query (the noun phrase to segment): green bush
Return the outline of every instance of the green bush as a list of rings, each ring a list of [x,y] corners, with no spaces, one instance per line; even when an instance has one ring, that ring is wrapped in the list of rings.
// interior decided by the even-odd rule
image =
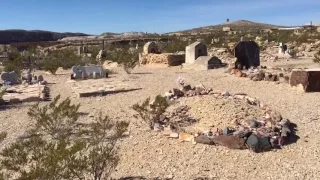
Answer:
[[[106,179],[117,165],[119,158],[117,152],[116,144],[128,127],[128,123],[122,121],[116,122],[107,117],[98,116],[94,121],[86,123],[79,120],[80,116],[79,109],[80,105],[72,105],[70,99],[68,98],[58,103],[61,96],[57,96],[51,103],[42,107],[38,104],[30,108],[28,114],[31,120],[35,120],[35,127],[26,132],[25,136],[19,138],[8,147],[5,148],[0,154],[0,180],[2,175],[2,179],[91,179]]]
[[[169,43],[169,42],[163,45],[161,49],[160,47],[162,53],[174,53],[180,51],[185,51],[186,46],[188,46],[189,45],[187,41],[183,41],[178,39],[173,39],[172,42]]]
[[[141,104],[136,104],[132,107],[139,115],[148,125],[152,130],[153,128],[155,123],[159,123],[160,117],[165,111],[169,105],[165,97],[158,95],[152,103],[150,102],[150,98],[148,98],[140,105]]]
[[[131,51],[130,50],[128,46],[116,47],[118,46],[109,46],[110,50],[107,54],[107,59],[109,59],[123,65],[124,69],[127,73],[130,73],[133,68],[139,63],[139,50],[135,50]]]
[[[8,52],[9,60],[4,62],[3,63],[4,69],[2,69],[6,72],[10,72],[12,71],[16,72],[16,74],[20,77],[22,69],[23,69],[23,58],[20,54],[19,52],[13,51],[9,53]]]

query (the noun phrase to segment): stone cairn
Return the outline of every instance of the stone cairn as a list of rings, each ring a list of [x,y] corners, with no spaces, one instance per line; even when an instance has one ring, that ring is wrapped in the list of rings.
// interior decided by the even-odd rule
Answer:
[[[229,92],[215,91],[207,88],[201,84],[201,85],[194,87],[184,84],[184,78],[179,78],[177,83],[181,84],[181,89],[173,89],[165,93],[165,96],[169,102],[182,98],[197,96],[212,95],[217,98],[223,98],[243,101],[251,106],[254,106],[262,109],[265,113],[263,117],[258,117],[248,123],[242,123],[238,122],[236,127],[230,128],[210,130],[205,132],[193,134],[186,133],[181,128],[197,122],[195,118],[186,115],[189,109],[187,106],[180,106],[171,113],[165,112],[160,117],[159,123],[154,123],[154,130],[160,132],[165,136],[178,139],[181,141],[191,142],[195,144],[217,145],[224,146],[231,149],[249,149],[256,153],[261,152],[268,151],[274,148],[280,148],[284,145],[290,142],[291,138],[295,135],[294,133],[293,124],[287,119],[282,118],[281,114],[275,111],[256,99],[241,93],[231,95]]]

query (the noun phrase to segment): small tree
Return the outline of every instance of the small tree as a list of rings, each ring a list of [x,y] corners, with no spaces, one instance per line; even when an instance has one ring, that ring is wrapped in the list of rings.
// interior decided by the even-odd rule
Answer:
[[[116,144],[129,125],[125,122],[114,122],[109,118],[100,116],[90,123],[84,123],[80,122],[79,105],[72,105],[70,99],[68,98],[59,103],[60,96],[58,96],[48,105],[41,107],[38,104],[31,108],[28,113],[29,117],[36,121],[35,127],[28,131],[26,136],[19,139],[1,152],[1,160],[0,171],[3,179],[85,179],[90,176],[96,180],[109,176],[118,163],[118,158]]]
[[[21,75],[21,71],[23,68],[23,58],[20,54],[16,49],[12,49],[8,54],[8,58],[9,60],[4,62],[3,64],[4,68],[4,71],[9,72],[14,71],[19,76]]]

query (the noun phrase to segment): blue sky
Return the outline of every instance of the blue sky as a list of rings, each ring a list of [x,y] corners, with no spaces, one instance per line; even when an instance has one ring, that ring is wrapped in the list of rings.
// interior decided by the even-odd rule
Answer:
[[[21,29],[34,30],[34,29],[55,31],[60,32],[80,32],[92,34],[100,34],[104,32],[116,32],[143,31],[162,33],[188,29],[202,26],[213,25],[223,23],[228,17],[231,21],[240,20],[247,20],[282,25],[301,25],[309,22],[320,23],[320,0],[1,0],[0,22],[0,29]]]

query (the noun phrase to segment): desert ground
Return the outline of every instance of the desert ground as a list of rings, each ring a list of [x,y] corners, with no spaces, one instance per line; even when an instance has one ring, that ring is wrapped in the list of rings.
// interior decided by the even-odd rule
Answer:
[[[81,103],[80,111],[89,113],[85,118],[90,118],[100,111],[112,118],[130,122],[129,131],[129,136],[121,140],[119,144],[121,159],[111,178],[134,177],[154,178],[193,179],[199,178],[216,179],[310,179],[317,179],[320,175],[320,157],[319,153],[320,137],[320,125],[319,121],[320,105],[320,98],[319,93],[305,93],[296,88],[291,87],[286,83],[277,84],[265,81],[255,82],[245,78],[240,78],[224,73],[224,68],[205,71],[190,71],[183,70],[179,67],[157,67],[141,66],[134,69],[131,75],[119,70],[116,74],[110,75],[110,80],[119,78],[136,88],[141,88],[140,90],[103,96],[80,98],[76,96],[67,83],[70,77],[70,70],[54,76],[41,71],[35,73],[42,74],[49,83],[52,98],[59,94],[64,98],[70,97],[74,103]],[[297,125],[297,134],[300,138],[296,143],[290,144],[279,149],[257,154],[248,150],[231,150],[221,146],[213,146],[180,142],[175,139],[169,139],[156,132],[152,131],[142,120],[132,117],[137,113],[130,107],[136,103],[141,102],[147,98],[162,94],[173,88],[177,87],[177,77],[183,77],[188,84],[196,85],[202,83],[207,87],[232,93],[245,93],[260,100],[281,113],[283,117],[288,119]],[[26,103],[19,105],[15,105],[0,109],[0,131],[7,131],[8,137],[0,146],[4,147],[33,125],[27,114],[28,110],[33,103]],[[203,117],[217,117],[210,107],[215,98],[205,97],[193,97],[194,103],[192,108],[198,108],[202,113]],[[317,67],[310,58],[305,60],[268,63],[267,66],[291,67]],[[232,115],[235,110],[226,108],[222,116]],[[204,106],[205,98],[208,103]]]

